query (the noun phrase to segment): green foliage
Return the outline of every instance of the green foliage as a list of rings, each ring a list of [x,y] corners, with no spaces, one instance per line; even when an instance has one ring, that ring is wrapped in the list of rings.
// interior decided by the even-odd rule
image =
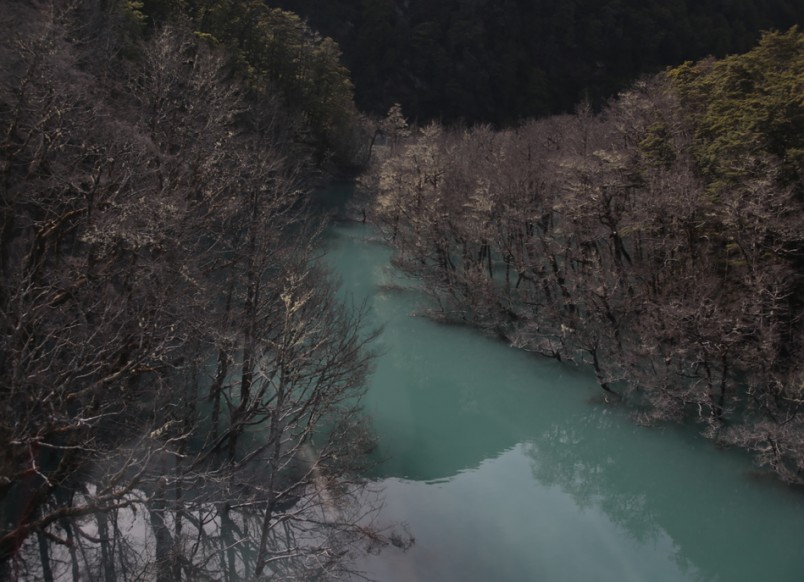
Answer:
[[[726,188],[755,174],[771,160],[782,165],[781,179],[787,183],[795,183],[801,178],[804,161],[804,35],[795,27],[784,33],[766,33],[756,48],[745,54],[733,56],[717,61],[709,60],[698,63],[687,63],[670,71],[669,76],[693,119],[695,128],[695,154],[702,173],[715,190]]]
[[[278,92],[286,106],[302,116],[311,131],[321,153],[328,149],[337,156],[344,154],[345,144],[341,143],[342,136],[350,134],[350,127],[357,122],[357,112],[353,100],[353,89],[348,71],[341,61],[340,48],[331,38],[321,36],[308,27],[297,14],[268,6],[260,0],[241,2],[225,0],[200,0],[192,3],[190,11],[195,17],[201,34],[209,34],[235,53],[238,68],[249,87],[260,96]]]
[[[125,0],[122,4],[122,10],[131,21],[137,26],[144,26],[146,18],[142,11],[144,5],[141,0]]]
[[[658,165],[666,167],[671,167],[676,158],[676,154],[670,142],[670,131],[666,124],[661,122],[656,122],[649,126],[647,129],[645,138],[640,143],[640,147],[647,159]]]
[[[354,163],[355,140],[363,139],[357,130],[359,119],[353,96],[354,92],[348,69],[342,64],[340,50],[336,42],[315,32],[296,13],[270,7],[260,0],[146,0],[138,5],[154,24],[190,19],[197,37],[224,48],[231,56],[237,73],[255,101],[268,101],[278,96],[285,108],[295,117],[298,137],[317,152],[320,161],[331,157],[340,167]]]

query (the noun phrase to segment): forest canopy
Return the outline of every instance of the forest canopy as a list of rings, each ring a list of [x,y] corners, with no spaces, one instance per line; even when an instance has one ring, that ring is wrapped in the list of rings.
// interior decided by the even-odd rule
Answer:
[[[399,102],[410,118],[422,124],[434,119],[448,124],[457,121],[512,126],[528,118],[570,112],[580,101],[589,100],[596,108],[640,77],[689,60],[746,52],[757,43],[761,30],[785,30],[804,21],[804,8],[798,0],[502,0],[281,0],[271,1],[277,5],[294,11],[309,19],[311,25],[338,40],[356,86],[357,103],[363,110],[382,114],[395,102]]]
[[[361,166],[366,154],[364,147],[365,137],[361,132],[359,115],[353,99],[354,88],[348,71],[341,61],[341,52],[337,43],[313,30],[297,14],[276,8],[261,0],[146,0],[141,3],[129,4],[142,26],[156,28],[172,20],[184,21],[198,37],[210,43],[223,46],[232,60],[233,72],[248,90],[256,94],[279,99],[287,114],[296,116],[298,136],[314,147],[318,159],[330,157],[338,167]]]

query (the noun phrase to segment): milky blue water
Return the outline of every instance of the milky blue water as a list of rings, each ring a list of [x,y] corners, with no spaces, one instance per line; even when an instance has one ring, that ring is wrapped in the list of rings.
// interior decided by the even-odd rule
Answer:
[[[375,346],[381,351],[365,402],[378,438],[377,458],[382,461],[370,476],[383,491],[384,505],[377,518],[380,525],[406,523],[416,542],[407,552],[392,546],[358,563],[369,576],[382,581],[652,581],[804,581],[804,495],[757,475],[748,457],[737,451],[720,449],[691,430],[674,427],[647,428],[634,425],[625,409],[606,404],[589,371],[534,357],[464,327],[440,325],[418,315],[423,300],[416,292],[392,287],[402,280],[389,264],[390,251],[379,242],[371,228],[358,223],[331,226],[324,244],[330,264],[343,280],[343,296],[370,302],[372,321],[385,327]]]

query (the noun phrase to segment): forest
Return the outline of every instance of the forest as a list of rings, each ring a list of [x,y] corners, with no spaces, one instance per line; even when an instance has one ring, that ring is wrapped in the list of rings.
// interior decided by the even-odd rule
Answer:
[[[12,580],[306,580],[350,577],[354,554],[413,541],[372,527],[372,507],[359,503],[375,440],[361,403],[380,331],[367,323],[367,306],[343,302],[319,249],[326,222],[312,209],[311,191],[331,178],[361,176],[363,218],[378,228],[395,251],[394,264],[424,284],[435,319],[473,325],[524,351],[589,365],[609,402],[625,402],[641,423],[694,422],[719,443],[746,449],[787,483],[804,483],[804,372],[801,367],[804,251],[804,34],[792,26],[801,16],[796,1],[735,2],[723,13],[716,2],[462,2],[194,0],[7,0],[0,14],[0,457],[0,578]]]
[[[412,134],[395,108],[386,122],[389,143],[364,181],[367,192],[377,192],[372,215],[396,250],[395,264],[422,280],[438,306],[432,316],[478,326],[520,348],[546,356],[590,365],[608,398],[627,399],[641,422],[695,421],[717,442],[746,448],[788,483],[804,484],[804,387],[802,383],[804,226],[804,34],[794,28],[784,33],[768,33],[746,54],[685,64],[635,84],[597,114],[585,103],[575,113],[531,121],[513,130],[497,131],[487,125],[453,129],[432,122]]]
[[[395,101],[401,104],[407,116],[421,125],[433,120],[442,122],[491,123],[497,126],[514,126],[528,118],[571,112],[576,104],[586,98],[597,108],[643,75],[651,75],[688,60],[746,52],[756,44],[761,30],[785,30],[804,21],[804,9],[798,0],[514,0],[328,0],[277,0],[277,4],[306,17],[312,26],[339,42],[356,87],[356,102],[362,110],[383,115]]]
[[[372,358],[367,346],[375,332],[363,325],[363,309],[335,300],[335,283],[315,254],[322,223],[308,210],[307,192],[316,176],[332,164],[351,165],[360,156],[351,85],[334,44],[308,29],[297,16],[256,3],[181,2],[171,22],[154,28],[137,2],[16,2],[4,4],[0,86],[0,125],[2,129],[2,216],[0,220],[0,355],[0,578],[7,580],[174,580],[307,579],[335,575],[348,566],[343,558],[357,540],[385,543],[362,519],[369,509],[352,504],[372,439],[358,406]]]

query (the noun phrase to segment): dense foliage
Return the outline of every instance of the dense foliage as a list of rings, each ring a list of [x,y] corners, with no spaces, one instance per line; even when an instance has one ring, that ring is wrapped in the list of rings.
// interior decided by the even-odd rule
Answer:
[[[376,190],[375,217],[397,250],[396,263],[422,279],[441,308],[439,316],[483,326],[521,348],[558,358],[589,363],[609,398],[626,396],[644,421],[696,419],[711,437],[748,448],[788,482],[804,483],[804,327],[804,254],[804,208],[801,153],[804,142],[804,33],[794,30],[764,35],[758,47],[744,55],[686,65],[632,87],[598,115],[583,107],[577,113],[529,123],[515,130],[496,132],[487,127],[450,131],[432,123],[412,138],[393,137],[383,150],[369,189]]]
[[[366,161],[365,136],[361,129],[361,120],[353,99],[353,88],[348,71],[341,62],[340,48],[331,38],[323,37],[308,26],[297,14],[268,6],[263,0],[147,0],[137,4],[135,11],[143,25],[156,26],[177,19],[187,21],[197,35],[212,43],[224,45],[232,57],[235,73],[247,88],[259,96],[269,96],[280,100],[285,112],[295,118],[297,137],[314,148],[319,163],[329,156],[340,170],[361,166]]]
[[[4,4],[0,50],[0,560],[0,578],[42,580],[308,579],[342,570],[351,542],[372,534],[349,504],[369,439],[357,407],[369,361],[360,310],[348,311],[335,300],[333,283],[313,255],[319,227],[305,211],[304,172],[311,167],[304,128],[324,131],[339,117],[329,108],[353,108],[334,46],[324,41],[281,47],[313,59],[306,69],[281,53],[247,76],[242,70],[277,47],[244,33],[240,52],[229,50],[235,30],[221,43],[198,31],[185,17],[147,29],[140,3],[127,1],[54,3],[20,0]],[[276,34],[305,39],[310,32],[290,15],[265,10],[259,20],[263,33],[285,23],[298,28]],[[332,78],[317,97],[302,81],[302,69],[315,79]],[[295,86],[295,108],[284,106]],[[220,21],[236,26],[233,11]]]
[[[429,120],[479,122],[509,125],[529,117],[569,111],[585,97],[596,103],[624,88],[641,75],[711,54],[718,56],[747,51],[757,42],[760,30],[783,29],[804,21],[804,6],[797,0],[528,0],[327,0],[274,0],[270,2],[307,16],[313,26],[333,36],[342,46],[357,89],[357,102],[362,109],[384,114],[393,102],[400,102],[408,115],[422,123]]]

